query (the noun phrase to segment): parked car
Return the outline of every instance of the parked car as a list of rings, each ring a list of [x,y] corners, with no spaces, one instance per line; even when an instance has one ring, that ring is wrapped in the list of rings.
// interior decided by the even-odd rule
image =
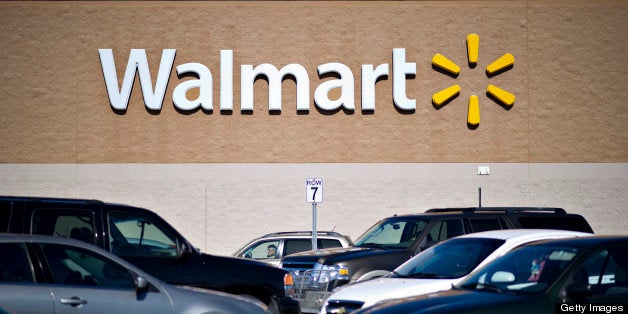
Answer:
[[[0,313],[177,313],[218,313],[247,314],[269,313],[268,308],[260,302],[251,299],[220,292],[175,286],[162,282],[138,268],[106,251],[81,241],[50,236],[12,235],[0,235]]]
[[[573,231],[542,229],[513,229],[509,230],[495,230],[469,234],[449,239],[429,248],[415,256],[384,277],[340,287],[328,298],[320,312],[321,314],[344,313],[349,313],[363,307],[367,307],[383,300],[406,297],[450,289],[454,283],[464,278],[472,271],[486,264],[512,250],[524,244],[545,239],[553,239],[588,236],[593,234]]]
[[[544,313],[575,312],[575,306],[580,306],[579,313],[583,309],[590,313],[602,313],[623,312],[628,296],[628,283],[626,279],[626,270],[628,270],[628,236],[604,236],[542,241],[516,249],[473,273],[449,290],[412,297],[380,302],[370,307],[356,311],[355,314],[367,314],[406,313],[410,314],[429,313]]]
[[[384,276],[413,256],[439,242],[460,235],[481,231],[524,228],[529,229],[561,229],[592,233],[592,228],[582,216],[568,213],[560,208],[499,207],[481,207],[477,208],[452,208],[430,209],[424,213],[389,217],[378,222],[357,239],[353,247],[344,249],[328,249],[298,253],[283,258],[279,266],[292,272],[295,284],[295,296],[300,303],[303,312],[314,313],[318,312],[329,295],[331,290],[348,283],[354,283]]]
[[[142,208],[93,200],[20,197],[0,197],[0,233],[34,234],[51,235],[78,239],[102,248],[122,258],[159,279],[171,284],[188,286],[225,292],[257,299],[268,306],[271,313],[294,314],[300,313],[299,303],[288,295],[292,288],[292,279],[289,272],[261,262],[230,257],[203,254],[191,245],[180,233],[154,212]]]
[[[233,254],[234,257],[250,258],[266,262],[278,266],[281,258],[288,255],[304,251],[308,251],[312,249],[312,231],[293,231],[291,232],[280,232],[267,234],[251,241]],[[343,247],[349,247],[352,243],[350,238],[339,233],[331,231],[319,231],[317,234],[317,247],[321,249]]]

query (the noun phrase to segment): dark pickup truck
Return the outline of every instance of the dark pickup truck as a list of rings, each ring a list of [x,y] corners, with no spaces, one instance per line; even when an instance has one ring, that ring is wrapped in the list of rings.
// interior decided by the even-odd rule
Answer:
[[[290,274],[286,271],[261,262],[235,258],[204,254],[198,251],[171,226],[157,214],[146,209],[94,200],[21,197],[0,197],[0,233],[52,235],[79,239],[110,251],[165,282],[214,290],[255,298],[268,305],[271,313],[298,314],[300,310],[298,302],[287,294],[292,288]]]
[[[389,217],[378,222],[357,239],[353,247],[308,251],[286,256],[282,260],[279,266],[292,272],[295,284],[295,298],[300,302],[302,311],[308,313],[317,313],[333,288],[349,283],[362,281],[387,275],[398,266],[423,250],[441,241],[463,234],[490,230],[511,229],[558,229],[579,231],[593,233],[592,229],[585,219],[579,215],[566,213],[564,209],[558,208],[500,207],[478,207],[476,208],[450,208],[430,209],[424,213]]]

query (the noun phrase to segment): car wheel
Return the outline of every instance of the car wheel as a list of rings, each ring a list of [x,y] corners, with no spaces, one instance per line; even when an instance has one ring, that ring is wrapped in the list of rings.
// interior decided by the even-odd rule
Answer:
[[[277,303],[277,301],[273,298],[272,297],[268,305],[269,311],[272,314],[279,314],[279,309]]]

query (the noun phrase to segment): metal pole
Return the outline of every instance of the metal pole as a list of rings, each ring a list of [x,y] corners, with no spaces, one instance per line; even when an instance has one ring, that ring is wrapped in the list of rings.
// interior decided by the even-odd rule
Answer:
[[[317,250],[317,203],[313,201],[312,206],[312,213],[313,217],[312,222],[312,250]]]
[[[479,187],[479,206],[477,207],[482,207],[482,200],[481,191],[481,187]]]

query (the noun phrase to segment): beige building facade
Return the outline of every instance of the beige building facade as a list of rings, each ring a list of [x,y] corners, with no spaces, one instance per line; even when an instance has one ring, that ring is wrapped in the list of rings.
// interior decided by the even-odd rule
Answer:
[[[553,206],[584,215],[599,234],[625,234],[628,227],[628,102],[628,3],[624,1],[510,1],[0,1],[0,77],[0,194],[92,198],[150,208],[165,217],[199,248],[216,254],[230,254],[249,239],[269,232],[311,229],[311,206],[305,200],[305,178],[324,178],[324,201],[318,205],[318,229],[333,229],[355,238],[374,222],[388,215],[423,211],[433,207],[479,205],[488,206]],[[453,86],[458,87],[441,103],[435,100],[436,94]],[[470,33],[480,39],[477,50],[467,43]],[[435,62],[435,55],[445,56],[451,65]],[[487,93],[487,86],[498,87],[504,94]],[[492,74],[486,69],[496,64],[502,68]],[[479,58],[474,63],[468,58],[475,50]],[[515,98],[513,103],[504,103],[503,95]]]

